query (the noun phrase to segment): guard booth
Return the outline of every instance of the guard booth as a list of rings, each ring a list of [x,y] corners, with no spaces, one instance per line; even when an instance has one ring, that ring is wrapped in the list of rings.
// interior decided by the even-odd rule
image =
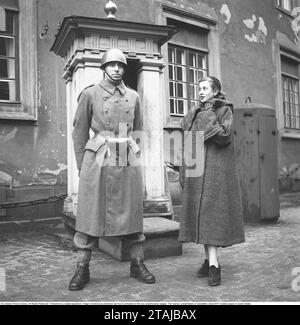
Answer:
[[[234,127],[236,151],[240,181],[242,196],[244,221],[250,223],[267,221],[274,222],[278,220],[279,216],[279,194],[278,171],[278,157],[277,153],[278,143],[278,134],[275,110],[270,107],[264,105],[252,103],[248,103],[235,108],[234,117]]]
[[[99,83],[102,78],[102,72],[100,65],[102,56],[109,48],[119,48],[126,55],[128,64],[124,80],[126,84],[137,90],[140,96],[143,109],[143,123],[146,136],[145,159],[148,163],[144,170],[144,233],[146,237],[144,248],[146,257],[159,257],[182,254],[182,245],[177,240],[179,228],[179,223],[171,219],[173,213],[170,195],[168,189],[163,156],[163,129],[164,115],[162,90],[164,86],[162,71],[165,65],[160,50],[161,46],[171,38],[177,31],[174,26],[145,24],[109,19],[104,19],[89,17],[72,16],[64,18],[51,49],[55,54],[60,56],[64,61],[64,69],[62,73],[66,83],[67,115],[68,178],[68,195],[64,207],[64,223],[74,229],[77,211],[78,175],[72,141],[72,124],[77,107],[77,98],[81,91],[89,85]],[[99,238],[99,248],[119,260],[124,261],[129,259],[128,253],[123,240],[112,237],[105,239]]]

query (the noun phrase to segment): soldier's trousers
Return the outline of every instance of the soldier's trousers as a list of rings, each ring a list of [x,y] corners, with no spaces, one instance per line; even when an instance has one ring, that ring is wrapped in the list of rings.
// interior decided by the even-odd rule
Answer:
[[[98,247],[98,237],[91,236],[87,234],[80,232],[76,232],[74,238],[74,245],[78,248],[77,259],[77,263],[89,263],[91,259],[91,252]],[[144,259],[143,243],[145,239],[144,234],[140,233],[133,233],[135,234],[124,235],[119,237],[125,240],[130,252],[131,259],[139,258]]]

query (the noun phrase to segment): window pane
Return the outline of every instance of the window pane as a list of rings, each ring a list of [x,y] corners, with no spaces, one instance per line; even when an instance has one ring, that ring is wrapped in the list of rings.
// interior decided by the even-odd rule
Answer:
[[[169,62],[174,63],[175,63],[175,50],[173,48],[169,47],[168,52]]]
[[[169,83],[170,96],[173,97],[174,95],[174,83],[172,82]]]
[[[184,112],[184,102],[182,100],[178,100],[178,114],[182,114],[183,116]]]
[[[169,79],[174,80],[174,75],[173,71],[174,67],[171,65],[169,65]]]
[[[171,114],[175,114],[175,110],[174,99],[170,99],[170,112]]]
[[[14,79],[15,77],[15,60],[13,59],[0,59],[0,78],[7,78]]]
[[[183,68],[181,67],[177,67],[177,78],[175,79],[182,81],[184,81],[183,72]]]
[[[294,79],[293,81],[292,88],[294,89],[292,89],[294,92],[298,92],[298,87],[297,89],[298,86],[296,81]]]
[[[297,61],[285,56],[281,55],[281,70],[283,74],[288,74],[294,76],[296,77],[294,78],[298,78],[299,73],[298,68],[298,63]]]
[[[189,75],[190,83],[196,83],[197,81],[195,73],[195,70],[191,69],[189,69],[190,74]]]
[[[294,100],[296,101],[294,101],[297,106],[299,103],[299,98],[298,94],[295,94],[295,99]]]
[[[13,57],[15,56],[14,45],[14,40],[15,39],[11,38],[0,36],[0,55],[5,56]]]
[[[181,84],[177,84],[177,97],[179,97],[183,98],[184,97],[183,94],[183,85]]]
[[[207,70],[206,69],[206,57],[202,55],[198,55],[198,68],[203,69]]]
[[[184,60],[183,55],[184,57],[184,52],[180,50],[175,51],[177,52],[176,59],[176,63],[179,64],[184,64]]]
[[[15,85],[15,81],[0,81],[0,100],[16,100],[16,94],[15,89],[16,89]]]
[[[199,87],[196,86],[191,86],[191,95],[192,99],[193,99],[197,100],[198,96],[197,88]]]
[[[7,13],[6,18],[6,30],[5,32],[9,34],[14,34],[14,16],[11,14]]]
[[[189,56],[189,65],[195,67],[196,65],[196,55],[194,53],[190,53]]]
[[[202,70],[198,71],[198,76],[197,80],[199,80],[207,76],[207,72],[205,71],[200,71]]]

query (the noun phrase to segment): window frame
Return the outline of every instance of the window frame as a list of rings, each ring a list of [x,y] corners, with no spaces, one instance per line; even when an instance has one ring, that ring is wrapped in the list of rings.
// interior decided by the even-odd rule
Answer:
[[[288,92],[288,101],[285,100],[285,96],[283,95],[283,112],[284,124],[284,128],[288,130],[293,130],[300,131],[300,104],[299,81],[299,75],[296,79],[295,76],[294,76],[284,73],[283,72],[281,76],[282,88],[282,94],[286,91]],[[296,82],[296,86],[297,90],[296,94],[298,98],[297,99],[297,104],[295,104],[291,98],[291,93],[294,93],[293,92],[290,88],[286,89],[284,87],[284,83],[285,85],[284,79],[288,81],[288,83],[292,82]],[[299,127],[293,127],[293,118],[297,118],[298,116],[298,121]],[[293,110],[292,105],[294,105],[296,110],[297,109],[296,105],[298,105],[298,115],[293,114]],[[289,108],[289,112],[290,113],[286,114],[286,103],[288,103]],[[287,123],[287,119],[288,120],[290,121]],[[299,63],[298,65],[298,70],[299,68]],[[289,123],[290,125],[286,126]]]
[[[205,76],[208,74],[208,51],[201,50],[190,47],[182,46],[175,43],[169,42],[168,47],[169,51],[171,47],[176,50],[181,51],[184,53],[185,60],[184,64],[177,64],[170,61],[168,56],[169,86],[173,81],[176,90],[176,84],[180,84],[180,80],[186,86],[185,93],[186,93],[186,97],[171,96],[169,91],[170,104],[172,99],[176,101],[181,98],[186,101],[187,105],[183,109],[183,113],[181,114],[177,112],[173,113],[171,111],[171,103],[170,106],[170,117],[183,117],[190,109],[197,104],[192,102],[199,102],[199,100],[192,97],[192,88],[190,76],[190,68],[196,68],[190,64],[190,54],[194,52],[197,56],[199,54],[205,57],[206,64],[205,69],[196,69],[199,71],[203,71]],[[185,67],[185,80],[170,79],[170,66],[181,66]],[[199,79],[198,76],[196,81]],[[193,84],[196,86],[196,83]],[[173,94],[176,95],[178,94]]]
[[[0,120],[24,120],[36,122],[37,118],[38,92],[37,87],[38,83],[37,72],[37,52],[36,7],[37,5],[35,0],[21,0],[19,3],[19,11],[15,8],[11,8],[4,3],[3,8],[4,8],[18,12],[18,31],[19,39],[17,43],[19,56],[18,64],[19,68],[18,74],[19,76],[19,101],[0,101]]]
[[[13,15],[13,26],[14,30],[13,34],[5,33],[7,32],[0,31],[0,36],[9,37],[9,38],[13,38],[14,46],[14,56],[3,55],[0,55],[0,59],[6,59],[6,58],[15,60],[14,61],[14,74],[15,72],[14,78],[4,77],[0,77],[0,81],[13,80],[15,81],[15,99],[13,100],[9,100],[1,99],[0,97],[0,106],[2,102],[5,106],[5,104],[13,104],[20,103],[20,88],[19,67],[19,31],[18,12],[14,10],[8,9],[5,8],[5,11],[12,15]]]
[[[170,19],[185,23],[195,27],[204,28],[207,32],[208,54],[208,69],[209,73],[221,79],[221,64],[220,35],[219,31],[218,18],[212,10],[207,13],[207,7],[202,14],[201,10],[197,12],[192,10],[183,9],[177,5],[165,3],[161,5],[161,11],[158,17],[157,24],[167,24],[167,20]],[[165,60],[165,66],[162,83],[162,94],[164,99],[163,103],[164,111],[164,129],[181,129],[180,124],[183,118],[182,116],[170,116],[170,109],[169,86],[169,75],[167,57],[168,59],[168,45],[169,43],[180,46],[181,45],[186,47],[186,44],[174,43],[171,39],[161,47],[161,52]],[[202,48],[196,48],[190,45],[189,48],[201,51],[206,50]]]
[[[276,112],[279,134],[281,138],[285,138],[300,139],[300,129],[296,129],[285,127],[283,100],[283,89],[282,78],[283,72],[281,66],[282,65],[281,60],[281,56],[284,56],[296,61],[299,63],[298,68],[300,69],[300,56],[297,46],[291,42],[287,42],[286,38],[283,36],[279,37],[273,43],[273,49],[274,57],[276,65],[276,81],[277,89],[276,94],[277,94],[275,103],[276,105]],[[299,71],[298,75],[300,80],[300,70]]]
[[[283,127],[286,132],[295,132],[300,134],[300,57],[295,56],[290,54],[283,50],[280,50],[280,68],[281,90],[281,99],[283,123]],[[286,126],[287,115],[290,122],[288,123],[292,124],[292,116],[294,116],[291,111],[292,110],[291,105],[293,105],[293,101],[291,100],[288,101],[289,105],[289,115],[285,114],[285,107],[286,107],[285,103],[287,103],[285,100],[284,91],[287,90],[289,99],[291,94],[290,89],[284,89],[284,77],[290,81],[297,81],[298,109],[299,128],[291,126],[293,125]],[[290,61],[294,61],[297,66],[297,75],[293,74],[287,72],[282,70],[283,57]]]

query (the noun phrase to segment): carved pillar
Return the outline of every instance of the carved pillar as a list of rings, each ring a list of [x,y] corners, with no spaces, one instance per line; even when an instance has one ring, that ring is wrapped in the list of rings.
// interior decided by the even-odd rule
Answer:
[[[138,91],[141,97],[141,101],[143,109],[143,116],[144,130],[146,134],[145,162],[146,162],[144,179],[145,181],[145,188],[146,198],[153,199],[165,196],[164,171],[163,148],[163,115],[160,84],[160,75],[163,64],[161,61],[145,60],[140,60],[140,68],[138,72]]]

